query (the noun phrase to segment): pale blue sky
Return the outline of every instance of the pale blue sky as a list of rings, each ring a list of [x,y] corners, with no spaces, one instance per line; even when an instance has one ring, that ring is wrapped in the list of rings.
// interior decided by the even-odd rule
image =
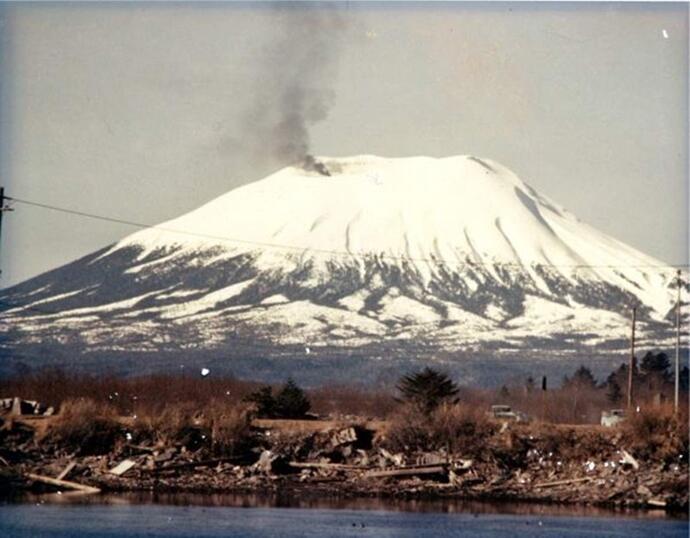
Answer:
[[[328,115],[310,130],[312,153],[328,155],[375,154],[387,156],[473,154],[497,160],[592,225],[667,263],[688,263],[688,4],[649,4],[463,3],[459,4],[340,4],[338,17],[327,30],[317,31],[302,10],[242,5],[2,4],[2,53],[0,97],[0,177],[8,195],[141,222],[155,223],[181,214],[234,187],[258,179],[282,164],[266,154],[246,117],[259,98],[274,106],[272,99],[300,68],[291,53],[327,49],[330,55],[310,75],[309,83],[330,91]],[[96,222],[19,205],[5,218],[0,259],[5,287],[114,242],[135,230],[126,226]],[[266,50],[271,51],[274,64],[266,61]]]

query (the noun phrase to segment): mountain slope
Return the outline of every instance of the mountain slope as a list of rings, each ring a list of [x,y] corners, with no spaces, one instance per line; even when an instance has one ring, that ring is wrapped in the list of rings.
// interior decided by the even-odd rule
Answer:
[[[629,305],[639,304],[641,341],[658,342],[669,336],[668,313],[674,302],[674,272],[659,262],[595,230],[537,192],[500,164],[475,157],[385,159],[371,155],[337,159],[319,158],[317,167],[288,167],[260,181],[240,187],[179,218],[133,234],[109,248],[2,292],[3,349],[8,356],[36,348],[91,355],[116,352],[165,358],[183,350],[203,356],[213,352],[229,358],[282,356],[289,348],[300,354],[375,357],[417,357],[425,361],[459,352],[491,357],[529,352],[538,356],[609,351],[612,357],[627,344]]]

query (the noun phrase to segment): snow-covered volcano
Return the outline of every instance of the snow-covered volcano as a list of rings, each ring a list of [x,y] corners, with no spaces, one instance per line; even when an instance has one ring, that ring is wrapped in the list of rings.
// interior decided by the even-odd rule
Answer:
[[[68,347],[79,352],[173,353],[182,350],[223,354],[229,357],[256,355],[271,357],[292,346],[312,355],[353,353],[374,358],[387,354],[433,360],[436,356],[467,352],[496,355],[506,352],[548,354],[616,350],[624,346],[629,330],[628,314],[631,304],[639,304],[641,339],[663,339],[669,324],[665,320],[674,300],[674,271],[660,262],[588,226],[560,206],[540,195],[501,164],[469,155],[437,159],[425,157],[390,159],[371,156],[317,159],[318,166],[290,166],[262,180],[234,190],[181,217],[131,235],[111,247],[2,292],[6,350],[29,345]]]

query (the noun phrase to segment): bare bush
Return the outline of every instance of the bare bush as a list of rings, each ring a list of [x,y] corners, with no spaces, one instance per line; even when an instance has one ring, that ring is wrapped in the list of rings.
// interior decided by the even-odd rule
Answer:
[[[197,406],[190,402],[184,402],[167,406],[160,410],[156,407],[141,407],[138,411],[133,426],[133,430],[137,439],[145,438],[159,445],[166,445],[177,444],[186,445],[200,444],[203,435]]]
[[[485,440],[494,433],[495,426],[480,409],[466,404],[444,404],[429,414],[420,411],[419,407],[414,405],[405,405],[391,415],[388,430],[386,436],[388,445],[395,450],[406,450],[404,451],[445,449],[450,453],[456,453],[461,452],[465,454],[473,453],[481,449]]]
[[[675,414],[671,405],[665,405],[654,407],[650,406],[642,409],[639,413],[634,413],[629,416],[624,423],[623,430],[625,440],[632,450],[638,457],[669,462],[688,458],[688,442],[689,433],[687,408],[682,409],[681,413]]]
[[[251,427],[252,415],[250,406],[241,404],[230,406],[220,401],[212,401],[204,411],[204,423],[210,431],[211,437],[211,449],[216,455],[225,456],[234,456],[244,453],[253,443],[253,436]]]
[[[121,431],[121,427],[117,420],[116,410],[111,406],[99,403],[87,398],[81,398],[63,401],[59,414],[46,432],[43,441],[53,442],[66,448],[74,450],[80,455],[103,454],[109,452],[113,447]]]
[[[442,445],[448,447],[450,452],[474,453],[482,449],[487,438],[493,434],[496,428],[495,424],[489,420],[487,414],[479,408],[466,404],[447,404],[439,407],[431,416],[432,439],[437,446]]]

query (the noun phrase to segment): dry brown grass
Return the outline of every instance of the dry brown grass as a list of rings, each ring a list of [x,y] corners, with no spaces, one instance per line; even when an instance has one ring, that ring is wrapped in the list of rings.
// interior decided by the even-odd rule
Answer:
[[[387,416],[399,405],[389,391],[343,385],[328,385],[306,392],[312,404],[312,409],[316,414],[324,416],[349,415],[361,417],[381,418]]]
[[[231,404],[240,402],[250,393],[257,388],[260,384],[236,379],[229,377],[202,377],[198,375],[155,375],[127,378],[105,375],[95,376],[80,374],[68,374],[58,369],[49,369],[18,378],[0,380],[0,395],[19,396],[25,399],[36,400],[48,405],[59,407],[63,401],[78,398],[87,398],[94,401],[111,405],[122,415],[133,415],[142,412],[162,412],[165,407],[191,401],[196,405],[204,405],[212,400],[222,400]]]
[[[673,405],[663,405],[655,407],[651,406],[644,408],[638,413],[631,413],[624,423],[622,429],[625,441],[635,455],[642,458],[672,462],[677,462],[683,458],[687,462],[688,454],[689,433],[687,407],[683,408],[679,414],[674,414]]]
[[[0,396],[16,396],[37,400],[48,405],[58,406],[67,399],[86,398],[99,403],[112,405],[123,416],[152,416],[165,413],[167,408],[183,406],[188,402],[199,410],[215,400],[232,406],[242,404],[243,399],[262,385],[258,383],[234,379],[195,375],[155,375],[132,378],[124,378],[106,375],[96,376],[67,374],[58,370],[46,370],[13,379],[0,379]],[[607,391],[604,387],[573,388],[551,388],[545,393],[533,385],[529,388],[523,380],[507,384],[506,390],[462,387],[460,397],[461,402],[485,412],[493,404],[506,404],[529,415],[535,420],[559,424],[598,424],[603,410],[624,406],[624,402],[610,403],[607,398]],[[385,418],[398,416],[401,407],[390,390],[342,385],[325,386],[306,391],[314,412],[320,415],[350,420],[350,416]],[[635,386],[636,404],[646,409],[660,393],[663,401],[672,400],[672,384],[656,387],[657,392],[650,392],[649,387]],[[681,398],[683,408],[687,410],[687,392]]]
[[[46,431],[43,441],[58,444],[65,448],[76,451],[79,455],[102,454],[111,451],[121,432],[121,427],[117,419],[116,410],[111,406],[99,403],[87,398],[66,400],[62,404],[60,413]]]
[[[132,422],[133,442],[151,442],[158,446],[183,446],[192,451],[204,447],[214,455],[223,456],[234,456],[240,454],[253,443],[251,406],[241,403],[228,403],[222,400],[212,400],[201,406],[189,401],[167,406],[159,411],[150,408],[140,411]]]
[[[204,422],[211,432],[211,449],[214,454],[221,456],[235,456],[243,454],[253,444],[254,438],[252,431],[252,406],[244,405],[229,406],[220,401],[214,401],[203,411]]]
[[[405,451],[446,449],[451,453],[461,452],[466,454],[475,452],[481,449],[485,440],[493,434],[496,428],[495,424],[489,421],[485,413],[476,407],[465,404],[450,404],[441,406],[428,415],[420,411],[415,405],[404,405],[390,417],[386,438],[387,443],[392,449]]]
[[[155,444],[163,446],[176,444],[189,445],[195,442],[200,444],[203,435],[201,431],[198,407],[189,401],[166,406],[159,411],[157,407],[141,407],[134,416],[133,425],[134,440],[138,442],[144,440],[151,441]]]

